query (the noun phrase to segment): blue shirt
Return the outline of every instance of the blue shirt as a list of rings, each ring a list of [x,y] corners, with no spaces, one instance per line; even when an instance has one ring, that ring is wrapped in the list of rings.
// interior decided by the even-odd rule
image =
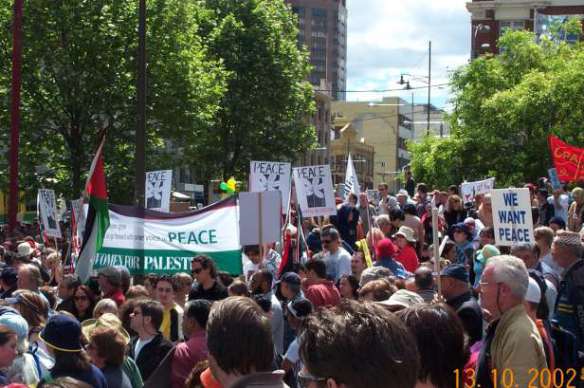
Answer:
[[[383,259],[377,261],[374,265],[377,266],[381,266],[388,269],[397,277],[404,279],[407,277],[407,272],[401,263],[400,263],[396,261],[391,258],[381,258]]]

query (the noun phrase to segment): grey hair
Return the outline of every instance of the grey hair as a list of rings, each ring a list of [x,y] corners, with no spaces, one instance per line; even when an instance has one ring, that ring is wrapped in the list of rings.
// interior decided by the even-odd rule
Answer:
[[[517,252],[529,251],[532,252],[534,251],[534,245],[529,243],[520,243],[522,244],[514,245],[511,249],[511,253],[513,254]]]
[[[107,298],[99,300],[94,308],[93,313],[94,319],[98,313],[104,314],[105,313],[113,313],[114,315],[118,315],[118,308],[116,303],[114,300]]]
[[[516,257],[509,255],[502,255],[489,258],[487,266],[489,267],[493,267],[493,275],[496,282],[506,284],[511,290],[512,294],[519,298],[524,299],[527,292],[529,281],[529,275],[526,267],[523,261]]]
[[[373,266],[375,267],[370,267],[363,270],[359,283],[360,287],[362,287],[369,282],[380,279],[386,278],[394,274],[388,269],[384,267],[380,266]]]
[[[381,228],[384,225],[389,225],[390,223],[390,219],[388,215],[384,214],[383,215],[379,215],[379,216],[375,218],[375,222],[377,226]]]

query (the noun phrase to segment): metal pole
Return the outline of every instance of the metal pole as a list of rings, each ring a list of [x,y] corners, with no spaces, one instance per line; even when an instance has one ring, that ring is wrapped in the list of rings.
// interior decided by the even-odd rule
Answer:
[[[428,48],[429,50],[428,72],[428,96],[427,117],[427,135],[431,134],[430,133],[430,116],[431,94],[431,77],[432,71],[431,73],[432,55],[432,43],[430,40]]]
[[[10,159],[10,178],[8,222],[9,226],[9,233],[12,234],[16,228],[19,199],[18,164],[19,162],[19,140],[20,118],[21,86],[22,50],[22,30],[23,8],[23,0],[15,0],[14,5],[13,28],[13,45],[12,68],[11,103],[11,136]]]
[[[146,114],[146,0],[139,0],[139,27],[138,32],[139,36],[138,63],[137,95],[138,113],[135,144],[136,142],[135,159],[135,201],[137,206],[145,206],[144,200],[145,182],[145,136]]]
[[[416,137],[415,128],[415,121],[414,102],[414,94],[412,91],[411,102],[411,128],[412,134],[411,138],[413,141]]]

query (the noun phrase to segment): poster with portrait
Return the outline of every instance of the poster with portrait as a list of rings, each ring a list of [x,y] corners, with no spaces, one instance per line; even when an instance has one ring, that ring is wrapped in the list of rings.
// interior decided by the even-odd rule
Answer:
[[[317,166],[310,166],[294,168],[293,173],[296,191],[296,196],[304,217],[308,217],[336,215],[336,209],[330,165],[319,165]]]
[[[169,212],[170,206],[170,201],[172,178],[172,170],[162,170],[158,171],[151,171],[146,173],[145,192],[145,204],[146,208],[165,212]]]
[[[250,175],[249,179],[251,192],[277,191],[281,191],[282,212],[285,213],[287,209],[290,193],[290,184],[291,164],[282,162],[258,161],[250,161]]]
[[[56,202],[55,194],[54,190],[46,189],[39,189],[38,194],[38,204],[40,208],[40,215],[43,226],[43,231],[48,237],[57,238],[61,238],[62,236],[58,220]]]

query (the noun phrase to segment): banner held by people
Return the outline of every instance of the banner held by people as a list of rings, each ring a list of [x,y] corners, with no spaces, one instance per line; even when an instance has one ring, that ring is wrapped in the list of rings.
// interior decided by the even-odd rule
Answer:
[[[282,162],[258,161],[250,161],[250,174],[249,179],[251,192],[276,191],[281,191],[282,212],[284,213],[287,208],[290,195],[290,186],[291,164]]]
[[[44,233],[49,237],[56,238],[62,238],[60,226],[58,220],[56,202],[54,190],[46,189],[39,189],[38,193],[40,209],[40,216],[43,226]]]
[[[207,255],[215,261],[219,269],[234,275],[242,274],[241,249],[239,241],[238,208],[235,196],[231,197],[200,210],[186,213],[170,214],[133,207],[114,205],[110,205],[110,226],[105,236],[102,248],[97,253],[93,266],[94,270],[110,266],[124,266],[133,274],[169,274],[181,272],[191,273],[191,262],[194,256],[201,254]]]
[[[473,202],[476,195],[486,194],[493,190],[495,186],[495,178],[489,178],[484,180],[471,182],[463,182],[461,185],[461,193],[464,203]]]
[[[158,171],[151,171],[146,173],[145,192],[145,207],[148,209],[169,212],[170,210],[170,202],[172,179],[172,170],[160,170]]]
[[[497,246],[513,246],[521,244],[535,244],[533,228],[533,224],[529,189],[525,188],[518,189],[514,188],[512,189],[504,189],[494,190],[491,192],[495,238]]]
[[[550,135],[548,139],[554,165],[557,171],[558,177],[561,182],[567,183],[584,179],[584,148],[579,148],[568,144],[562,141],[558,138],[552,135]]]
[[[354,194],[358,197],[360,193],[360,186],[358,181],[358,177],[355,169],[351,154],[349,154],[347,162],[346,173],[344,185],[344,198],[346,199],[350,193]]]
[[[310,166],[294,168],[293,173],[296,191],[296,196],[304,217],[310,217],[336,215],[336,210],[330,165],[318,165],[316,166]]]

